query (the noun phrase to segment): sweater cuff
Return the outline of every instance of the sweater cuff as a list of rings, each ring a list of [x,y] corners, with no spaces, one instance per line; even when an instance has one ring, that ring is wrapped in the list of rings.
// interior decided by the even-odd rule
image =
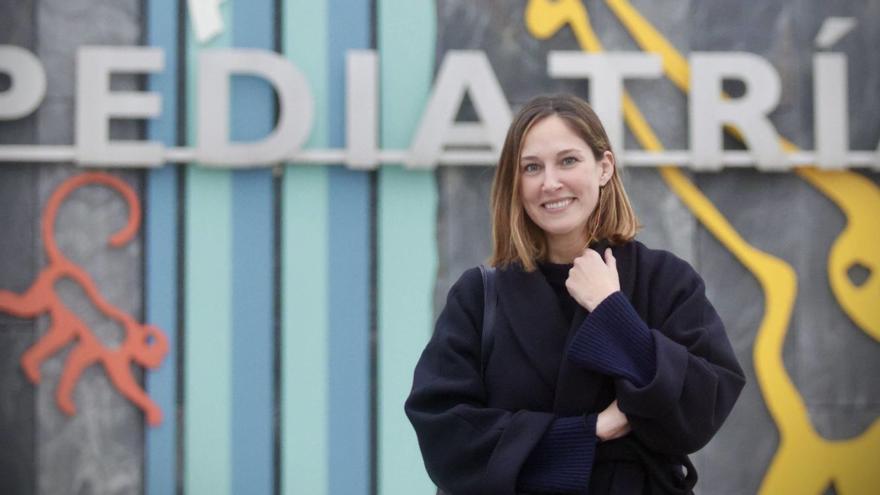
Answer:
[[[528,492],[577,493],[586,493],[588,487],[593,464],[597,439],[595,433],[597,415],[593,414],[587,416],[567,417],[555,419],[540,441],[528,457],[520,473],[518,480],[518,490]]]
[[[626,379],[639,388],[652,381],[656,371],[656,360],[653,335],[622,292],[618,291],[605,298],[586,318],[569,346],[568,357],[579,366],[607,375]]]

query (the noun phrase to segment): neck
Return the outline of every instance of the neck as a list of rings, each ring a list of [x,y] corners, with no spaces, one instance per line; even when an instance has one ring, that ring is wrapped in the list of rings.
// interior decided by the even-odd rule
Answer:
[[[587,239],[585,233],[579,233],[560,236],[547,235],[546,238],[548,249],[548,261],[552,263],[563,264],[568,264],[572,263],[574,259],[582,254],[587,246]]]

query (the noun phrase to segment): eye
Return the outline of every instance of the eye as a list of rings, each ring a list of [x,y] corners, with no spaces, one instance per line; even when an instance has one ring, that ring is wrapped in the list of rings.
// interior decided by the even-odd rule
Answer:
[[[576,157],[572,156],[568,156],[564,158],[563,158],[562,162],[561,162],[563,166],[573,166],[578,163],[578,159]]]
[[[527,163],[523,165],[523,172],[530,175],[535,174],[539,172],[541,168],[540,164],[536,163]]]

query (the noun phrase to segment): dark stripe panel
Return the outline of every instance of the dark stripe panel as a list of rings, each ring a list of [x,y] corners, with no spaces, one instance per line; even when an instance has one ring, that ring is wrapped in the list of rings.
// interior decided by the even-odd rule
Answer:
[[[147,429],[145,441],[144,478],[146,495],[174,494],[177,483],[177,416],[176,412],[178,317],[177,295],[178,237],[178,193],[177,170],[168,164],[164,168],[147,172],[147,183],[145,215],[145,307],[146,321],[163,329],[170,343],[169,352],[160,368],[146,375],[146,390],[163,411],[163,423],[157,427]],[[162,112],[160,117],[149,121],[147,127],[147,139],[161,142],[168,146],[175,145],[178,128],[176,120],[178,63],[178,6],[176,0],[152,0],[146,3],[147,45],[161,48],[165,55],[165,70],[149,77],[148,89],[162,96]]]
[[[331,495],[369,494],[370,484],[370,369],[370,273],[370,237],[371,223],[369,203],[369,173],[336,166],[329,171],[329,246],[330,308],[329,321],[330,331],[329,354],[329,464],[332,470],[328,489]],[[328,140],[331,148],[343,148],[345,144],[345,57],[348,50],[369,48],[371,15],[369,3],[329,0],[328,51]]]
[[[272,420],[273,398],[273,296],[274,284],[272,267],[275,247],[273,243],[273,187],[271,170],[235,170],[232,179],[232,258],[232,321],[232,494],[271,494],[273,490],[273,435]],[[272,130],[274,117],[274,97],[270,85],[264,80],[252,77],[234,77],[231,86],[231,132],[233,140],[254,141],[261,139]],[[239,1],[232,3],[232,38],[234,47],[272,50],[274,46],[273,30],[274,4],[272,0]]]

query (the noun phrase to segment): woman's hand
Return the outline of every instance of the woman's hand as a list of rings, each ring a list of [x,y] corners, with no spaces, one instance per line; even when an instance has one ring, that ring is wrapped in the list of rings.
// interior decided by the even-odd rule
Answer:
[[[566,281],[566,288],[574,299],[582,306],[591,312],[607,297],[620,289],[619,279],[615,259],[610,248],[606,248],[604,262],[597,252],[591,249],[586,249],[584,253],[574,260],[574,264]]]
[[[600,441],[607,441],[616,439],[625,436],[631,431],[631,427],[625,414],[619,410],[616,399],[610,405],[597,416],[596,427],[596,435]]]

